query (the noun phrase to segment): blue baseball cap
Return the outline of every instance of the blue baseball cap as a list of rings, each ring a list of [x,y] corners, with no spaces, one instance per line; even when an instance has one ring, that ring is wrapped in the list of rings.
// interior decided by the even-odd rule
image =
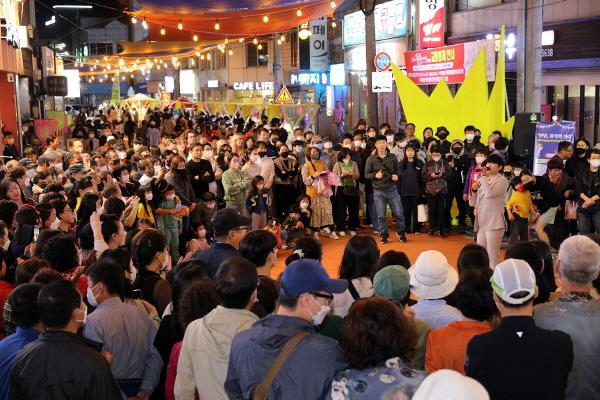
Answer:
[[[288,265],[284,271],[281,278],[281,288],[284,293],[290,295],[300,295],[304,293],[322,291],[334,294],[344,293],[348,287],[348,281],[341,279],[331,279],[327,274],[325,270],[319,261],[310,259],[301,259],[293,262]]]

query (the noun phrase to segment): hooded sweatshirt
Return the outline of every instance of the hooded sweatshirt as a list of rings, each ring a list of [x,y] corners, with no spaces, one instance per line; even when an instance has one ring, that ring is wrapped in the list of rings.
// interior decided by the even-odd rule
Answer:
[[[224,389],[224,384],[227,374],[231,345],[234,336],[239,332],[250,328],[259,318],[253,313],[243,309],[232,309],[218,306],[207,315],[189,324],[186,330],[177,367],[177,374],[175,384],[175,395],[177,399],[193,399],[195,389],[201,399],[228,399]]]

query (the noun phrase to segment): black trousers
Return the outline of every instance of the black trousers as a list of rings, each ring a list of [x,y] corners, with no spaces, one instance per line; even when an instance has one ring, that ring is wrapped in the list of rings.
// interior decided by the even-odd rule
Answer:
[[[430,231],[438,230],[443,233],[444,227],[444,218],[446,194],[444,193],[434,196],[429,196],[427,201],[428,207],[428,215],[430,227]]]
[[[509,239],[509,246],[516,242],[521,241],[528,241],[528,218],[523,218],[518,215],[513,213],[515,219],[512,221],[510,221],[510,225],[511,229]]]
[[[414,233],[420,231],[420,226],[418,220],[418,211],[419,197],[415,196],[402,196],[401,199],[402,203],[405,222],[406,230],[407,233]]]
[[[349,196],[344,193],[343,187],[338,187],[336,190],[335,201],[331,203],[333,204],[335,223],[338,231],[344,231],[347,229],[355,231],[359,226],[359,220],[358,216],[359,212],[359,196]]]
[[[458,212],[459,212],[458,219],[459,225],[464,225],[466,219],[467,213],[466,208],[467,204],[465,202],[463,198],[463,185],[456,185],[452,188],[449,188],[449,192],[446,196],[445,213],[444,217],[446,226],[451,226],[451,211],[454,198],[457,204]]]

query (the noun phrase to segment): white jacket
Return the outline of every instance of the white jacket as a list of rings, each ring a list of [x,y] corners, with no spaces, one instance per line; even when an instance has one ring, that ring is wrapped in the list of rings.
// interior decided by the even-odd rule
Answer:
[[[189,324],[185,332],[177,368],[177,374],[174,389],[176,400],[187,400],[194,399],[194,390],[198,391],[200,399],[227,399],[224,384],[228,368],[229,356],[233,337],[239,332],[250,328],[258,319],[255,314],[247,310],[233,309],[218,306],[204,317]]]

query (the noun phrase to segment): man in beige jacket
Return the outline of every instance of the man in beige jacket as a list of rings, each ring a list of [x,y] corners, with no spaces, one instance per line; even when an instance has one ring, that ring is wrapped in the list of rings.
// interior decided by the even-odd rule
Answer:
[[[223,263],[217,271],[214,280],[217,291],[222,303],[204,317],[193,322],[186,329],[177,369],[177,375],[175,383],[175,397],[179,400],[193,399],[195,390],[201,399],[228,399],[223,385],[227,374],[230,351],[233,338],[238,332],[249,329],[259,318],[249,310],[256,299],[256,290],[258,282],[258,278],[255,265],[243,258],[231,258]]]

